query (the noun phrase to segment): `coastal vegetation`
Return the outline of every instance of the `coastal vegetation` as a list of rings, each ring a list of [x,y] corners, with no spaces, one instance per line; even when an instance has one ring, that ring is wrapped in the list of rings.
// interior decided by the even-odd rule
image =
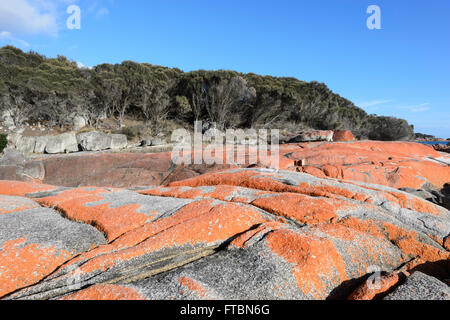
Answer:
[[[65,57],[48,58],[36,52],[24,52],[12,46],[0,47],[0,115],[7,113],[18,127],[25,123],[40,123],[46,126],[63,128],[72,124],[75,116],[82,116],[93,128],[98,128],[104,119],[114,119],[119,130],[124,128],[126,118],[144,121],[146,125],[157,128],[169,120],[182,124],[191,125],[196,120],[214,122],[221,128],[262,128],[260,127],[334,130],[351,130],[357,138],[380,140],[408,140],[414,136],[414,129],[405,120],[389,117],[370,115],[350,101],[333,92],[323,83],[315,81],[307,82],[293,78],[265,76],[250,73],[246,74],[227,70],[183,72],[179,69],[126,61],[119,64],[101,64],[91,68],[81,68]],[[136,134],[128,130],[130,135]]]

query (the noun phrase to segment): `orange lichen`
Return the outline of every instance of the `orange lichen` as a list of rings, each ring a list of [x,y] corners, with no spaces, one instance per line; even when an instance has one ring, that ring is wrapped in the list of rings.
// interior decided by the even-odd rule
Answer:
[[[419,241],[419,238],[417,233],[413,231],[409,231],[388,223],[378,221],[360,220],[349,216],[348,218],[340,220],[339,223],[348,227],[371,235],[381,239],[387,239],[393,243],[407,256],[414,258],[407,266],[407,270],[410,270],[418,264],[426,262],[432,262],[450,259],[450,253],[446,251],[442,251],[435,247]]]
[[[79,267],[82,272],[91,272],[95,270],[107,270],[116,263],[129,260],[140,256],[166,248],[198,244],[213,245],[221,242],[248,229],[254,225],[259,224],[265,221],[257,210],[250,207],[244,207],[240,205],[232,203],[219,204],[214,206],[211,200],[201,200],[187,205],[181,209],[174,215],[168,218],[176,219],[180,214],[182,218],[186,215],[191,217],[188,223],[181,223],[181,221],[173,226],[152,235],[148,233],[144,236],[135,232],[131,234],[127,233],[109,246],[105,246],[99,247],[96,253],[103,251],[110,252],[98,255]],[[135,243],[135,237],[146,239],[136,245],[131,247],[127,245],[122,249],[115,251],[110,251],[125,244],[119,244],[124,241]],[[85,255],[81,255],[77,258],[81,260],[92,256],[92,252]],[[153,223],[148,226],[147,231],[151,233],[155,227]],[[142,232],[145,226],[140,229],[135,229]]]
[[[384,293],[390,290],[394,286],[399,283],[400,279],[398,272],[393,272],[377,276],[377,278],[373,279],[371,277],[356,289],[348,298],[348,300],[373,300],[376,296]]]
[[[355,208],[355,205],[341,200],[322,198],[314,198],[300,194],[290,193],[286,193],[275,196],[260,198],[253,201],[251,204],[271,213],[296,220],[301,223],[310,224],[328,222],[337,218],[337,211],[342,210],[347,210],[351,208]]]
[[[139,292],[132,288],[118,285],[106,284],[96,284],[89,287],[65,296],[59,300],[146,300],[139,293]]]
[[[286,153],[293,162],[303,160],[309,167],[298,167],[297,171],[305,172],[320,177],[326,176],[334,178],[379,184],[399,188],[403,187],[420,188],[428,181],[437,187],[442,187],[444,183],[450,181],[450,170],[447,165],[423,160],[430,157],[437,158],[442,156],[430,147],[416,143],[398,142],[392,142],[360,141],[360,142],[305,144],[301,144],[293,151],[282,153],[281,159]],[[284,150],[282,145],[279,150]]]
[[[450,236],[448,236],[443,240],[443,244],[442,244],[444,248],[448,251],[450,251]]]
[[[318,299],[324,298],[330,293],[327,292],[324,276],[328,277],[327,282],[334,283],[335,287],[347,279],[347,274],[345,268],[345,264],[341,255],[340,255],[331,241],[326,239],[312,236],[301,235],[286,229],[280,229],[268,234],[266,238],[266,242],[271,251],[283,258],[288,262],[293,264],[292,271],[296,278],[298,287],[306,294]]]
[[[126,232],[134,229],[152,220],[157,212],[154,211],[147,214],[136,212],[141,208],[141,204],[130,204],[115,208],[111,208],[108,204],[104,204],[93,206],[85,205],[88,203],[98,201],[103,199],[102,194],[109,193],[102,188],[98,188],[91,191],[86,191],[90,189],[83,188],[65,191],[56,196],[42,198],[36,200],[43,206],[52,207],[64,212],[67,218],[93,225],[107,236],[108,241],[112,241],[120,235]]]
[[[355,138],[351,131],[347,130],[335,130],[333,134],[333,140],[334,142],[343,141],[351,141],[355,140]]]
[[[247,243],[250,239],[254,237],[258,234],[265,234],[269,232],[270,231],[276,230],[282,228],[284,222],[276,221],[271,222],[263,223],[256,228],[248,231],[236,237],[230,244],[231,247],[240,248],[242,249],[246,247]]]
[[[206,289],[199,283],[191,278],[183,277],[179,277],[178,280],[180,284],[190,291],[194,292],[201,298],[206,298],[208,293]]]
[[[334,198],[340,196],[361,201],[365,201],[368,197],[363,194],[353,192],[349,190],[341,188],[329,186],[311,186],[305,183],[303,183],[298,186],[293,186],[284,184],[271,178],[267,174],[254,171],[243,171],[239,172],[226,172],[206,174],[201,176],[173,183],[169,185],[170,187],[183,186],[195,187],[202,186],[210,186],[225,185],[238,186],[265,191],[299,193],[316,197],[325,197]]]
[[[49,185],[34,183],[16,181],[12,181],[0,180],[0,195],[17,196],[24,196],[27,194],[31,193],[49,191],[56,190],[57,187]]]
[[[38,244],[33,244],[25,245],[27,239],[24,238],[5,242],[0,248],[0,297],[1,297],[16,290],[35,283],[39,281],[53,271],[59,266],[70,258],[71,254],[63,250],[59,250],[51,246],[42,246]]]
[[[26,199],[20,198],[10,197],[6,197],[0,196],[0,215],[3,214],[22,211],[40,207],[37,203],[28,200],[24,201]]]

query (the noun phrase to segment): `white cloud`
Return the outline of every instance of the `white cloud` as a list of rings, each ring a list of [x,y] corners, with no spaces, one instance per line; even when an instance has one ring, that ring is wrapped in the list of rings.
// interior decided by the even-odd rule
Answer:
[[[103,7],[101,8],[97,11],[96,16],[97,18],[108,15],[109,14],[109,10],[107,8]]]
[[[57,24],[57,18],[56,11],[53,4],[47,1],[41,0],[36,1],[28,0],[0,0],[0,31],[23,35],[28,34],[46,34],[55,35],[58,29]]]
[[[430,106],[429,108],[430,103],[426,102],[428,103],[417,104],[419,105],[401,106],[396,108],[405,109],[406,109],[411,112],[415,113],[420,112],[424,112],[430,110]]]
[[[5,31],[1,31],[0,34],[0,40],[4,41],[8,44],[10,44],[21,47],[29,47],[29,43],[25,41],[14,37],[11,33],[12,32]]]
[[[378,105],[388,103],[393,101],[391,100],[372,100],[374,101],[370,101],[364,102],[359,104],[360,107],[364,108],[366,107],[370,107]]]

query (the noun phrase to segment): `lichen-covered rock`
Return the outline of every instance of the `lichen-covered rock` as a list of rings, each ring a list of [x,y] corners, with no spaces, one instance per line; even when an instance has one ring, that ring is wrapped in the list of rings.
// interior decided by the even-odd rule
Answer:
[[[446,243],[450,232],[450,212],[444,208],[408,193],[384,186],[316,177],[303,173],[265,169],[235,169],[201,175],[157,187],[142,187],[134,191],[123,189],[99,187],[64,188],[34,183],[0,181],[0,224],[8,227],[0,232],[0,270],[0,297],[4,299],[191,299],[315,299],[348,298],[360,283],[358,279],[369,276],[375,266],[385,273],[394,274],[400,269],[410,271],[421,265],[446,261],[450,258]],[[354,298],[372,298],[378,292],[361,291]],[[391,287],[397,279],[386,277],[385,288]]]
[[[335,130],[333,134],[333,138],[331,139],[335,142],[344,141],[351,141],[355,140],[355,138],[351,131],[347,130]]]
[[[371,183],[399,188],[414,188],[419,189],[428,185],[440,190],[444,184],[450,181],[450,157],[444,157],[432,148],[418,143],[400,142],[357,141],[359,142],[317,143],[300,144],[295,146],[289,145],[280,147],[280,153],[291,160],[291,164],[287,161],[280,161],[283,169],[295,170],[312,174],[318,176]]]
[[[41,207],[35,202],[27,198],[0,196],[0,223],[1,227],[0,232],[0,297],[16,290],[36,283],[49,274],[65,262],[82,252],[87,251],[105,242],[103,235],[94,228],[86,224],[72,222],[64,218],[54,210]]]

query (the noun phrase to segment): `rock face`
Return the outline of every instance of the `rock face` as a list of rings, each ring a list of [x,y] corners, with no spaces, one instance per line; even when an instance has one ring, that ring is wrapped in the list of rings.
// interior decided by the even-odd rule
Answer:
[[[333,141],[333,131],[327,130],[314,130],[310,131],[307,131],[298,133],[297,135],[293,137],[288,141],[289,143],[302,142],[323,141]]]
[[[350,141],[354,141],[355,139],[355,138],[351,131],[347,130],[335,130],[333,134],[333,136],[332,140],[335,142]]]
[[[8,135],[8,144],[9,146],[27,154],[32,153],[40,153],[55,154],[79,152],[79,145],[83,151],[96,151],[112,149],[117,150],[123,149],[127,147],[127,139],[126,135],[118,134],[106,134],[98,132],[89,132],[81,133],[77,135],[73,132],[68,132],[59,135],[49,136],[38,136],[34,137],[28,136],[23,136],[17,133]]]
[[[167,142],[163,139],[156,137],[152,138],[146,139],[141,142],[141,146],[158,146],[167,144]]]
[[[388,273],[401,269],[406,272],[425,264],[448,263],[450,252],[444,247],[450,233],[450,212],[444,208],[408,193],[384,186],[349,182],[292,171],[258,168],[236,169],[207,173],[163,186],[143,187],[133,190],[99,187],[63,188],[46,184],[0,180],[0,223],[9,227],[0,229],[0,297],[4,299],[320,299],[347,298],[375,266]]]
[[[387,186],[397,188],[423,189],[430,193],[433,189],[445,195],[443,189],[450,180],[450,158],[425,145],[405,142],[387,142],[359,141],[357,142],[338,142],[332,143],[322,142],[304,143],[280,145],[279,161],[280,169],[307,173],[320,178],[332,178]],[[37,158],[28,161],[45,169],[45,175],[41,181],[45,183],[70,187],[90,185],[117,187],[129,187],[147,185],[157,185],[177,180],[189,178],[212,171],[236,167],[235,165],[195,165],[177,166],[171,163],[171,152],[155,154],[118,153],[78,154]],[[11,175],[14,170],[14,164],[7,168],[0,167],[0,175],[5,179],[18,180],[17,174]],[[262,161],[256,164],[248,163],[241,167],[252,165],[266,167],[270,165]]]
[[[127,136],[122,134],[111,134],[111,144],[110,148],[114,150],[118,150],[123,149],[127,147]]]
[[[450,153],[450,143],[446,144],[447,145],[443,144],[437,144],[433,145],[433,147],[436,151]]]
[[[111,136],[100,132],[87,132],[78,134],[76,138],[78,143],[83,151],[98,151],[103,150],[110,149],[112,140]]]
[[[400,286],[392,293],[387,296],[384,300],[450,300],[450,287],[446,284],[440,281],[433,277],[427,275],[420,272],[415,272],[407,279],[406,283]]]
[[[78,145],[76,136],[74,132],[66,133],[54,136],[48,136],[45,148],[45,152],[51,154],[63,153],[78,152]]]
[[[450,181],[450,157],[446,157],[428,146],[416,143],[396,142],[358,141],[359,142],[323,143],[305,143],[280,146],[280,152],[283,156],[280,162],[284,169],[292,170],[295,166],[297,171],[309,173],[318,177],[326,177],[384,185],[396,188],[415,188],[419,189],[427,185],[440,190],[444,184]]]

